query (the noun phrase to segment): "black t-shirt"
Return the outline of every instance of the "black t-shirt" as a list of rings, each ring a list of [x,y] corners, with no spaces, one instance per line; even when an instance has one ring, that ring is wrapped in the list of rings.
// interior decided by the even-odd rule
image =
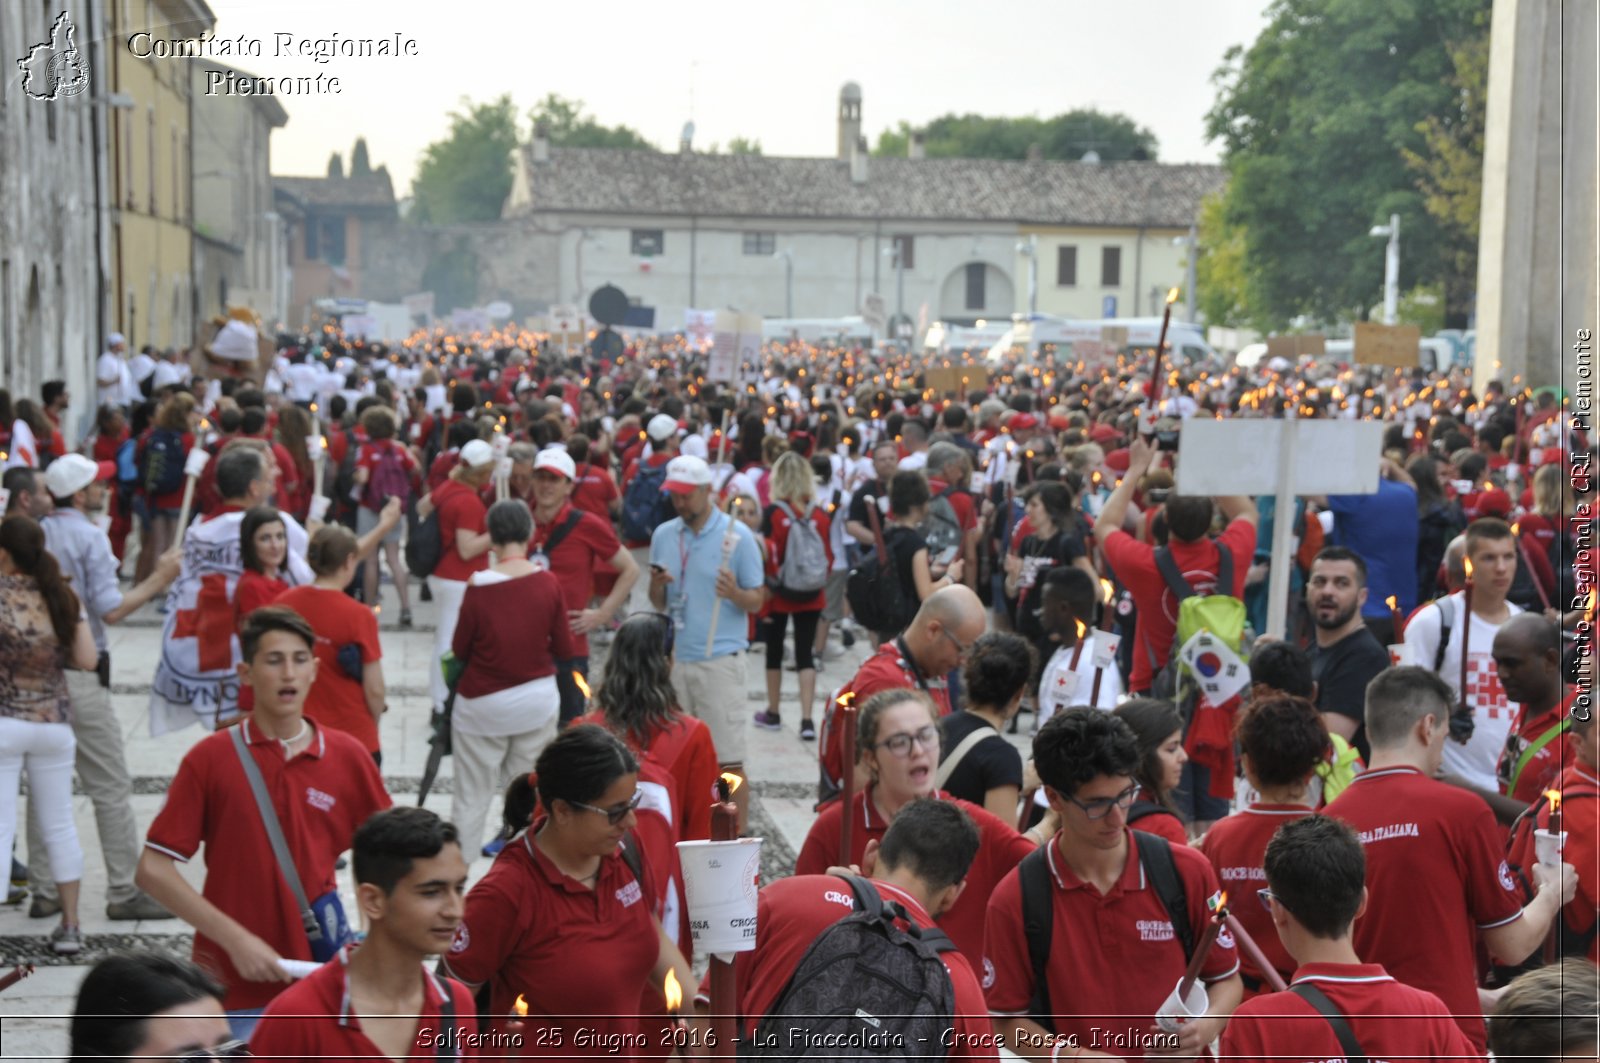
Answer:
[[[874,479],[863,483],[851,497],[847,512],[847,520],[857,522],[870,531],[872,527],[868,512],[866,499],[869,495],[876,499],[887,498],[887,491],[882,481]],[[880,527],[886,529],[889,521],[880,508],[879,517]]]
[[[899,525],[889,525],[884,531],[886,549],[901,587],[906,593],[908,604],[918,602],[914,571],[914,558],[917,552],[927,549],[926,539],[915,528]]]
[[[989,736],[975,744],[955,768],[941,788],[954,796],[981,806],[989,789],[1009,785],[1022,787],[1023,764],[1020,752],[986,721],[980,717],[964,711],[957,711],[941,720],[941,764],[969,734],[980,729],[990,732]]]
[[[1042,584],[1045,573],[1051,568],[1069,565],[1086,553],[1083,542],[1072,528],[1057,531],[1046,540],[1035,533],[1028,535],[1020,545],[1017,552],[1024,562],[1024,576],[1019,579],[1019,593],[1016,607],[1015,626],[1018,633],[1031,639],[1038,640],[1044,633],[1035,613],[1042,601]]]
[[[1358,724],[1352,742],[1365,760],[1371,759],[1364,724],[1365,690],[1371,680],[1390,665],[1388,651],[1366,627],[1361,627],[1335,644],[1325,648],[1313,642],[1310,651],[1313,677],[1318,684],[1317,707],[1319,711],[1341,714],[1356,720]]]

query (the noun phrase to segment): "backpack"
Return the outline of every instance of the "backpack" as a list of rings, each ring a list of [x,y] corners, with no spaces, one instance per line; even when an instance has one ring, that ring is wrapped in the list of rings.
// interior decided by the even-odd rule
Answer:
[[[1169,548],[1163,546],[1154,550],[1154,560],[1170,591],[1179,604],[1174,641],[1166,664],[1153,673],[1151,696],[1176,701],[1187,722],[1192,719],[1199,692],[1198,683],[1183,664],[1179,652],[1195,635],[1205,631],[1214,636],[1228,649],[1242,658],[1246,623],[1246,610],[1242,601],[1227,593],[1200,595],[1187,583]],[[1216,588],[1232,589],[1233,583],[1233,559],[1231,551],[1219,543],[1214,543],[1218,552]],[[1156,664],[1154,650],[1146,639],[1145,648],[1152,665]]]
[[[631,542],[648,542],[657,527],[674,516],[670,500],[663,491],[668,463],[652,465],[642,459],[624,493],[620,524],[623,540]]]
[[[787,503],[780,501],[773,505],[785,514],[789,521],[787,539],[773,589],[778,597],[793,600],[805,600],[813,597],[826,586],[830,567],[825,545],[808,510],[803,518],[797,515]]]
[[[955,486],[947,486],[930,500],[924,520],[917,528],[928,544],[930,565],[941,563],[941,559],[961,556],[963,536],[959,520],[950,498]]]
[[[1520,814],[1509,829],[1506,851],[1505,868],[1515,881],[1523,906],[1532,901],[1536,893],[1532,877],[1532,870],[1537,861],[1534,835],[1539,815],[1549,804],[1549,796],[1542,795]],[[1600,933],[1600,917],[1585,931],[1577,931],[1568,923],[1566,907],[1562,907],[1557,925],[1556,959],[1570,956],[1585,957],[1596,935]],[[1543,965],[1543,949],[1539,949],[1521,964],[1505,967],[1496,966],[1496,970],[1507,981],[1516,974]],[[1587,787],[1570,786],[1561,790],[1563,808],[1572,801],[1600,799],[1600,791]]]
[[[348,519],[352,510],[354,494],[356,488],[355,475],[359,444],[352,430],[345,428],[343,432],[345,443],[345,451],[335,471],[328,494],[332,501],[330,509],[335,514]]]
[[[404,454],[398,445],[391,442],[380,446],[364,492],[363,503],[370,508],[381,509],[390,497],[398,497],[403,505],[409,501],[411,494],[411,480]]]
[[[1028,854],[1018,865],[1019,884],[1021,888],[1023,927],[1033,974],[1033,994],[1029,1003],[1028,1017],[1053,1033],[1054,1029],[1047,986],[1047,966],[1053,930],[1053,886],[1047,862],[1047,846],[1041,846]],[[1187,963],[1195,951],[1194,933],[1189,920],[1186,891],[1174,861],[1170,841],[1135,829],[1132,833],[1139,862],[1169,917],[1175,938],[1182,946]]]
[[[419,519],[413,509],[407,512],[408,531],[404,549],[405,564],[409,574],[425,578],[434,572],[443,554],[442,537],[438,512],[436,508],[424,519]]]
[[[151,432],[138,456],[138,478],[148,496],[152,497],[167,494],[177,490],[183,486],[186,457],[181,434],[169,429],[156,428]]]
[[[874,549],[852,566],[846,577],[846,597],[856,621],[872,632],[890,635],[897,634],[909,624],[918,607],[914,592],[903,585],[894,556],[888,548],[880,523],[876,501],[869,497],[867,510],[874,537]]]
[[[873,884],[855,875],[841,875],[854,894],[855,911],[826,929],[809,945],[794,973],[767,1014],[762,1017],[743,1055],[747,1058],[883,1059],[888,1058],[945,1059],[954,1027],[954,988],[940,955],[956,949],[943,930],[916,928],[900,905],[883,899]],[[909,924],[903,930],[895,920]]]

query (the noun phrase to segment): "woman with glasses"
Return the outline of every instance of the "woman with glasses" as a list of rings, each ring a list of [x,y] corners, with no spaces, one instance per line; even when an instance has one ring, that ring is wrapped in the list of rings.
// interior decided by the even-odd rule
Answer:
[[[661,986],[668,970],[674,970],[681,986],[693,986],[691,968],[652,912],[656,902],[647,865],[639,875],[629,863],[641,859],[633,842],[624,854],[623,840],[634,827],[640,798],[638,762],[622,741],[601,727],[579,724],[561,733],[538,757],[535,783],[541,805],[531,829],[506,846],[483,879],[468,893],[464,918],[445,962],[449,973],[474,989],[489,984],[491,1032],[505,1036],[520,996],[528,1008],[521,1028],[521,1055],[630,1058],[647,1053],[638,1012],[646,985]]]
[[[868,787],[856,793],[848,810],[837,799],[825,806],[813,824],[796,861],[795,874],[823,874],[828,867],[851,862],[869,873],[878,843],[899,810],[917,798],[933,796],[957,803],[978,826],[982,839],[962,894],[938,922],[976,969],[982,969],[985,908],[993,886],[1057,827],[1053,813],[1026,834],[1019,834],[1012,825],[975,804],[941,792],[935,783],[941,741],[934,707],[927,695],[909,688],[883,691],[867,699],[858,712],[857,751],[871,778]],[[852,817],[851,850],[846,861],[840,849],[844,815]]]
[[[1173,702],[1152,698],[1134,698],[1117,707],[1113,713],[1127,723],[1137,738],[1140,760],[1135,777],[1139,789],[1126,817],[1128,824],[1138,830],[1158,835],[1177,845],[1187,845],[1190,839],[1171,795],[1178,787],[1188,758],[1183,746],[1183,717]]]
[[[1241,766],[1257,797],[1248,807],[1215,823],[1198,845],[1215,869],[1224,889],[1238,892],[1233,911],[1269,961],[1287,981],[1298,966],[1281,943],[1269,911],[1248,899],[1265,881],[1263,870],[1267,843],[1282,824],[1311,815],[1321,789],[1313,786],[1317,769],[1329,752],[1330,739],[1320,714],[1310,702],[1299,697],[1275,696],[1253,702],[1241,712],[1234,730],[1241,752]],[[1248,996],[1261,991],[1264,974],[1248,956],[1241,955],[1241,974]]]
[[[720,771],[710,729],[703,721],[680,710],[670,677],[674,658],[675,625],[668,614],[640,613],[628,617],[615,634],[609,660],[627,663],[627,667],[608,667],[594,695],[595,710],[576,722],[601,725],[622,740],[635,755],[659,767],[672,778],[671,796],[679,840],[702,840],[710,838],[710,796]]]
[[[224,989],[200,968],[185,960],[156,952],[137,952],[110,956],[96,964],[81,981],[70,1027],[70,1051],[73,1061],[106,1060],[215,1060],[249,1056],[244,1042],[233,1039],[221,1001]]]
[[[556,734],[560,702],[555,661],[575,656],[574,642],[558,577],[545,566],[534,565],[527,557],[533,530],[532,514],[522,500],[510,499],[494,503],[486,517],[487,532],[499,561],[492,567],[470,575],[452,638],[452,653],[464,664],[451,719],[452,749],[455,760],[455,786],[451,816],[459,831],[462,849],[469,862],[479,853],[489,804],[515,774],[525,773]]]

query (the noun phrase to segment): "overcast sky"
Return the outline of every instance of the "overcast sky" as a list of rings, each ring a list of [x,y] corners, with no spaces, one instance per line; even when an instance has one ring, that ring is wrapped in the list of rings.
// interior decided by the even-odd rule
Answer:
[[[605,0],[557,5],[463,0],[409,4],[380,0],[211,0],[218,36],[260,40],[261,56],[224,60],[254,74],[276,77],[323,73],[340,78],[341,94],[279,97],[291,117],[272,139],[274,173],[320,175],[332,150],[347,153],[356,135],[366,136],[373,165],[387,164],[398,195],[407,195],[420,151],[448,131],[448,114],[463,96],[483,102],[509,91],[522,115],[549,91],[580,101],[603,124],[629,124],[660,147],[675,149],[682,125],[693,118],[698,148],[739,136],[758,139],[767,155],[833,155],[838,89],[848,80],[862,85],[864,130],[870,141],[903,119],[918,124],[948,112],[1047,117],[1083,105],[1123,113],[1154,132],[1164,161],[1216,161],[1218,149],[1204,139],[1203,117],[1215,96],[1211,78],[1228,47],[1255,39],[1268,0],[1133,0],[1115,5],[1068,0],[856,0],[817,0],[783,7],[726,0]],[[326,63],[275,53],[281,33],[303,38],[392,36],[415,38],[419,54],[396,59],[335,57]]]

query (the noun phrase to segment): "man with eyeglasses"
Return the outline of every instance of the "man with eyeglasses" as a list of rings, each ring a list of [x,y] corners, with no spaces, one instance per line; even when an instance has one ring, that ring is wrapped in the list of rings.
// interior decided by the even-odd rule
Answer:
[[[941,718],[953,711],[945,676],[962,665],[987,627],[984,607],[974,590],[960,584],[939,589],[923,602],[911,624],[899,637],[880,645],[876,653],[865,660],[843,690],[854,694],[854,704],[859,706],[879,691],[894,689],[920,689],[932,699]],[[841,787],[845,768],[839,728],[825,726],[820,754],[824,779],[835,790]],[[865,786],[867,777],[858,762],[856,780],[857,790]]]
[[[1184,974],[1188,955],[1161,891],[1162,867],[1155,862],[1163,846],[1183,899],[1182,910],[1195,941],[1209,918],[1208,901],[1219,889],[1214,871],[1200,852],[1157,839],[1148,865],[1125,818],[1138,790],[1133,777],[1139,763],[1138,741],[1123,719],[1080,705],[1053,716],[1033,740],[1034,761],[1052,810],[1060,816],[1061,827],[1049,842],[999,883],[989,901],[986,934],[986,989],[991,1015],[1015,1052],[1033,1060],[1200,1054],[1220,1031],[1243,994],[1232,936],[1222,933],[1199,970],[1210,1001],[1204,1016],[1185,1023],[1177,1036],[1159,1031],[1152,1019]],[[1041,860],[1050,909],[1042,987],[1035,973],[1024,911],[1023,874],[1037,875]]]
[[[1474,1048],[1435,994],[1400,983],[1378,963],[1363,963],[1352,942],[1352,926],[1368,907],[1363,845],[1351,827],[1327,816],[1313,815],[1280,826],[1265,850],[1264,867],[1269,888],[1258,890],[1283,944],[1298,966],[1288,991],[1264,994],[1242,1004],[1222,1033],[1221,1056],[1229,1061],[1320,1060],[1348,1057],[1352,1046],[1368,1058],[1482,1059],[1482,1052]],[[1329,1007],[1344,1021],[1353,1044],[1346,1047],[1330,1021]],[[1235,903],[1255,903],[1242,896]]]
[[[564,448],[541,450],[533,460],[532,483],[534,528],[528,556],[533,565],[547,567],[557,578],[569,607],[568,616],[576,647],[574,657],[556,661],[556,677],[561,699],[560,720],[563,726],[582,714],[586,700],[572,676],[575,671],[588,678],[589,634],[608,626],[628,599],[639,576],[639,568],[629,551],[622,546],[609,522],[570,504],[577,468]],[[590,608],[595,570],[598,563],[608,563],[619,573],[607,597],[597,606]]]

